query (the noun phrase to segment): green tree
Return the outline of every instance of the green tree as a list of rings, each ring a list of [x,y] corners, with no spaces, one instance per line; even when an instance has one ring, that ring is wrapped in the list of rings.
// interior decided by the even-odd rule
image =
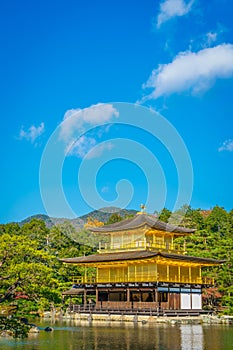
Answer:
[[[123,218],[120,214],[116,213],[113,213],[109,218],[105,224],[106,225],[112,224],[118,222],[122,221],[123,219]]]
[[[228,213],[222,208],[216,206],[204,220],[204,222],[200,221],[197,221],[197,227],[198,229],[195,233],[185,237],[177,239],[177,243],[182,243],[186,241],[187,254],[189,255],[225,260],[225,263],[217,267],[203,269],[203,276],[212,277],[215,279],[215,285],[213,289],[215,292],[209,295],[212,301],[219,302],[219,295],[223,296],[221,300],[223,306],[228,308],[226,312],[233,312],[233,287],[232,289],[233,281],[233,247],[232,210]]]
[[[205,222],[206,227],[212,232],[224,232],[229,229],[228,228],[229,221],[228,220],[228,215],[225,209],[218,206],[215,206],[211,212],[206,219]]]
[[[47,297],[50,299],[58,301],[60,296],[57,292],[57,282],[54,276],[54,272],[51,266],[51,263],[54,258],[46,252],[40,249],[37,241],[29,238],[24,235],[15,235],[3,234],[0,238],[0,263],[1,273],[0,302],[11,301],[19,291],[25,293],[28,297],[30,299],[36,300],[41,297]],[[53,293],[48,294],[52,289]]]
[[[24,224],[21,228],[20,234],[23,235],[24,235],[30,239],[35,240],[36,240],[38,245],[38,249],[43,249],[47,244],[47,238],[49,233],[49,229],[46,226],[45,222],[39,219],[34,218],[29,222]]]
[[[203,229],[204,227],[204,219],[200,209],[194,209],[190,207],[192,206],[187,205],[183,205],[183,206],[170,215],[169,223],[176,225],[178,225],[183,227],[190,228]]]
[[[228,214],[228,218],[229,228],[231,231],[232,233],[233,231],[233,208]]]
[[[9,223],[5,224],[1,224],[0,227],[0,235],[1,235],[6,233],[11,235],[12,234],[20,234],[20,228],[19,224],[15,223]]]
[[[190,228],[195,228],[199,230],[204,229],[204,219],[202,214],[201,213],[201,209],[194,209],[190,207],[189,205],[185,213],[184,217],[182,221],[183,226]]]
[[[169,219],[171,216],[172,212],[166,208],[164,208],[159,212],[158,217],[158,219],[166,223],[168,223]]]

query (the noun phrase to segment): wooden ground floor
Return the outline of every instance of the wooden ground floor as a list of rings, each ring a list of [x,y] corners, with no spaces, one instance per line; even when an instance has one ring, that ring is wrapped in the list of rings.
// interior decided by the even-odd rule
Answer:
[[[82,305],[86,306],[90,304],[97,309],[128,310],[144,310],[148,309],[153,310],[202,310],[202,285],[192,285],[148,283],[132,283],[124,284],[120,283],[118,284],[107,284],[85,285],[73,285],[70,291],[63,292],[63,297],[70,296],[71,299],[78,296],[82,298]]]

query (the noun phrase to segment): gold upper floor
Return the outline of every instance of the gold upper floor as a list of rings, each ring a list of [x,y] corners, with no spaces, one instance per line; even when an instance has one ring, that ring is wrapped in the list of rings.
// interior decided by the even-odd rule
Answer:
[[[178,236],[173,233],[167,233],[162,231],[143,228],[139,230],[134,230],[111,233],[110,236],[110,243],[99,243],[99,253],[106,253],[130,251],[139,250],[146,250],[163,251],[168,253],[185,254],[186,252],[186,247],[185,242],[183,245],[174,243],[174,239]]]
[[[96,263],[96,267],[89,268],[87,265],[84,270],[84,276],[79,278],[79,283],[113,283],[146,282],[144,283],[153,282],[186,283],[193,284],[212,284],[213,280],[202,276],[202,267],[198,262],[177,260],[169,260],[162,258],[152,260],[148,259],[131,261],[120,261],[101,263],[100,262]]]
[[[186,247],[185,242],[183,245],[172,243],[174,242],[168,243],[170,242],[156,242],[154,243],[145,239],[144,240],[140,240],[134,241],[127,243],[114,243],[116,242],[108,243],[104,243],[104,244],[100,242],[98,252],[101,253],[105,253],[120,252],[127,251],[144,250],[163,251],[168,253],[185,254],[186,254]]]
[[[104,225],[100,227],[91,227],[90,230],[94,233],[108,234],[110,242],[108,244],[100,245],[99,250],[100,253],[108,253],[124,251],[141,250],[150,249],[148,250],[163,251],[179,254],[185,254],[185,246],[181,246],[175,243],[175,238],[188,236],[196,231],[193,229],[172,225],[161,221],[154,215],[148,214],[143,211],[133,217],[124,219],[125,220],[108,225]]]

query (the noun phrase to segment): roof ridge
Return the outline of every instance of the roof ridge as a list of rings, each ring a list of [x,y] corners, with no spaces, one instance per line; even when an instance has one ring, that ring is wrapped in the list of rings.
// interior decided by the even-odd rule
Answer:
[[[144,225],[148,225],[151,228],[153,228],[161,230],[166,232],[183,233],[192,233],[196,231],[195,229],[186,228],[168,223],[166,223],[160,220],[155,216],[150,215],[152,214],[140,213],[140,215],[138,214],[131,218],[125,219],[116,223],[99,227],[91,227],[90,230],[94,232],[103,232],[107,233],[119,231],[124,230],[128,230],[136,228],[138,228]]]

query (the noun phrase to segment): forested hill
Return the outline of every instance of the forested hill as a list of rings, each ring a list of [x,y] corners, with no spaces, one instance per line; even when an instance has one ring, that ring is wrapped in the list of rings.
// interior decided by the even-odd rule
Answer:
[[[119,215],[123,218],[130,215],[134,215],[138,212],[137,211],[132,209],[122,209],[115,207],[110,207],[106,208],[100,208],[102,209],[92,211],[82,216],[78,217],[74,219],[62,218],[56,218],[50,217],[47,215],[41,214],[37,214],[29,217],[23,220],[19,223],[20,225],[21,226],[26,223],[31,221],[33,219],[39,219],[45,222],[46,226],[50,228],[55,225],[65,224],[63,223],[65,222],[70,223],[76,230],[82,229],[87,222],[89,218],[91,218],[100,222],[107,222],[113,213],[117,213]]]
[[[101,222],[102,222],[106,223],[109,219],[114,213],[117,214],[123,218],[129,216],[134,215],[138,212],[136,210],[132,209],[122,209],[114,207],[110,207],[106,208],[101,208],[103,209],[93,211],[87,214],[80,217],[80,219],[81,219],[86,223],[90,217]]]

